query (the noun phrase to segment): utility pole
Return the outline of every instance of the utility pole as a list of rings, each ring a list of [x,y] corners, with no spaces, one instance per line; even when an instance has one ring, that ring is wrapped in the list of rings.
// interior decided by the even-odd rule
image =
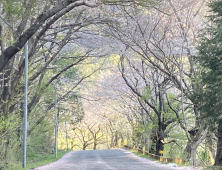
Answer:
[[[66,122],[66,117],[65,117],[66,145],[67,145],[67,150],[68,150],[68,133],[67,133],[67,122]],[[66,114],[66,111],[65,111]],[[66,116],[66,115],[65,116]]]
[[[26,166],[26,149],[27,151],[26,147],[27,143],[26,144],[27,140],[27,98],[28,82],[28,40],[25,45],[25,80],[24,97],[24,107],[23,124],[23,161],[22,165],[24,169]]]
[[[55,157],[57,157],[57,132],[58,128],[57,117],[57,97],[56,86],[55,89],[55,147],[54,145],[55,149]]]

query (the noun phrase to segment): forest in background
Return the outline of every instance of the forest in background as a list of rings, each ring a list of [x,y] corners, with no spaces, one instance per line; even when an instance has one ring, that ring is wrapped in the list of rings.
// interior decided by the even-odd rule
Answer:
[[[29,48],[28,55],[29,59],[28,84],[28,125],[27,158],[36,153],[43,154],[49,154],[54,153],[55,101],[55,90],[57,94],[58,108],[58,149],[103,149],[123,145],[136,146],[159,156],[163,150],[163,157],[181,158],[193,166],[204,166],[209,165],[222,166],[222,115],[221,111],[222,99],[221,81],[222,77],[222,53],[221,49],[222,35],[222,0],[148,0],[97,0],[93,1],[71,0],[0,0],[0,108],[0,169],[22,160],[22,130],[24,95],[24,45],[28,41]]]

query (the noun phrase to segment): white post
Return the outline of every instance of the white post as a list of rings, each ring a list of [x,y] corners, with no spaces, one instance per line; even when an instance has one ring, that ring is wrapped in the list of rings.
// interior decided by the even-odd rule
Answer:
[[[27,140],[27,98],[28,82],[28,40],[25,45],[25,80],[24,97],[24,107],[23,124],[23,161],[22,165],[24,169],[26,166],[26,149],[27,151],[26,147],[27,143],[26,144]]]
[[[55,157],[57,157],[57,132],[58,128],[57,117],[57,99],[56,86],[55,89],[55,147],[54,145],[55,149]]]

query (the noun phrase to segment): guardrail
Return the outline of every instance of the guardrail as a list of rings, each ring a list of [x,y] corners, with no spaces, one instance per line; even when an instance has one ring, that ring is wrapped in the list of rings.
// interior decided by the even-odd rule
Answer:
[[[159,160],[160,162],[164,162],[169,163],[171,162],[183,165],[184,163],[185,165],[185,160],[184,160],[180,158],[168,158],[161,156],[157,156],[159,155],[152,154],[146,151],[144,151],[135,147],[131,147],[131,146],[124,145],[125,149],[126,148],[132,149],[141,153],[144,155],[148,155],[153,158]]]

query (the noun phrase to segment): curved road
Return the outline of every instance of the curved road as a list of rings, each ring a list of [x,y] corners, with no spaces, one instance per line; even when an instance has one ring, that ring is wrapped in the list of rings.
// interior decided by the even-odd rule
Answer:
[[[171,167],[165,164],[161,164],[147,159],[138,157],[126,150],[122,149],[112,149],[110,150],[94,150],[76,151],[72,151],[66,154],[59,160],[51,164],[36,168],[35,170],[192,170],[191,168],[185,167]]]

